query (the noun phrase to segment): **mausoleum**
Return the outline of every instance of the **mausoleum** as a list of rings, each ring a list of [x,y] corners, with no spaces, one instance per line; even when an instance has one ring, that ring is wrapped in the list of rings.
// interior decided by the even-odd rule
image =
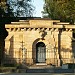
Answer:
[[[73,39],[73,30],[75,29],[75,25],[71,25],[68,23],[60,22],[60,20],[56,20],[44,19],[43,18],[41,19],[19,20],[19,22],[11,22],[11,24],[6,24],[5,27],[8,33],[8,35],[5,40],[5,62],[3,63],[24,63],[28,65],[36,64],[38,63],[42,64],[45,63],[47,65],[54,65],[59,66],[66,63],[75,63],[75,58],[74,60],[75,54],[75,48],[74,44],[75,46]]]

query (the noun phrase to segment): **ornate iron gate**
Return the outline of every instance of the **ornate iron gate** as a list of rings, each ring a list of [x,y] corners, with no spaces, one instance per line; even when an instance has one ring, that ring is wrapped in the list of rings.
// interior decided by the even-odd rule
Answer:
[[[39,42],[36,46],[37,46],[36,49],[36,62],[41,63],[45,63],[46,61],[45,62],[46,56],[46,51],[45,44],[43,42]]]

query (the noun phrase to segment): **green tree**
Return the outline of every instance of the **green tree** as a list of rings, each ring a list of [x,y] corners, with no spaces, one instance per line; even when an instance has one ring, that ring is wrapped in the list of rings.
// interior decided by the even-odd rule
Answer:
[[[47,17],[53,19],[60,19],[62,21],[68,21],[72,20],[72,23],[75,19],[75,0],[44,0],[45,2],[43,9],[44,7],[44,11],[41,13],[43,13],[43,17]]]
[[[5,2],[0,2],[0,17],[4,17],[5,16],[7,7]]]
[[[11,8],[10,10],[8,3],[7,5],[6,0],[3,1],[3,0],[0,2],[0,17],[11,17],[12,16],[13,18],[14,14],[11,12]]]
[[[15,17],[29,17],[33,16],[33,12],[34,8],[31,3],[31,0],[7,0],[7,4],[9,5],[8,13],[12,13],[11,12],[13,13]]]

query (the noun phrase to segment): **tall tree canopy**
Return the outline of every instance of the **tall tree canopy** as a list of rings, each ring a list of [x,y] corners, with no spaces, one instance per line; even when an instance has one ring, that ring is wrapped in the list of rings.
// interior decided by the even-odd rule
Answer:
[[[7,5],[6,7],[6,2],[0,2],[0,17],[4,17],[6,13]]]
[[[47,17],[53,19],[60,19],[62,21],[71,21],[69,20],[75,21],[75,0],[44,0],[45,2],[43,9],[44,7],[44,11],[41,13],[43,13],[43,17]]]
[[[33,14],[34,7],[32,6],[31,1],[32,0],[7,0],[7,4],[9,5],[8,8],[9,11],[7,12],[11,13],[12,12],[15,17],[31,17]]]
[[[3,0],[5,1],[2,0],[0,3],[0,17],[32,17],[33,15],[34,7],[31,3],[32,0]]]

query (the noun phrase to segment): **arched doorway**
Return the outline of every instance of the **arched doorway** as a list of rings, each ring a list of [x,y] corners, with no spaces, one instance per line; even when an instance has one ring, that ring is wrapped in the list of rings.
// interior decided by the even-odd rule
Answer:
[[[38,42],[36,45],[36,63],[45,63],[46,61],[46,47],[44,43],[42,42]]]

